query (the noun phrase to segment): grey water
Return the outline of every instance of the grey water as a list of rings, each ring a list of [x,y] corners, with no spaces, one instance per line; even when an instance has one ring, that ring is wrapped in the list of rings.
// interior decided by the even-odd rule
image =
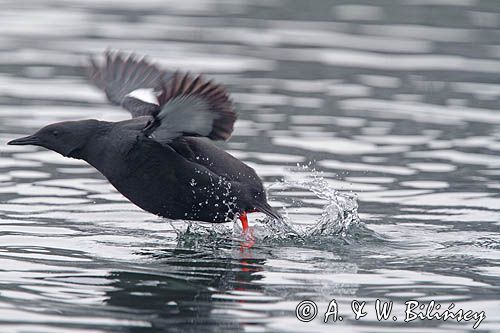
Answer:
[[[209,0],[159,1],[1,0],[0,11],[0,332],[477,332],[500,332],[500,2],[484,0],[379,0],[375,1]],[[271,222],[256,214],[250,216],[254,245],[236,224],[214,225],[164,220],[140,210],[115,191],[99,173],[85,163],[34,147],[4,145],[8,140],[25,135],[51,122],[89,118],[119,120],[128,118],[127,112],[108,104],[103,94],[88,84],[83,74],[87,55],[103,52],[107,47],[147,54],[164,67],[202,73],[228,86],[240,114],[233,137],[221,146],[256,169],[267,185],[271,202],[287,217],[284,223]],[[482,313],[487,316],[474,331],[474,320],[405,320],[405,302],[411,300]],[[317,317],[309,322],[298,321],[295,308],[304,299],[317,303]],[[394,303],[390,319],[378,321],[374,306],[377,300]],[[343,320],[322,322],[330,301],[335,300]],[[350,304],[364,301],[366,316],[356,320]]]

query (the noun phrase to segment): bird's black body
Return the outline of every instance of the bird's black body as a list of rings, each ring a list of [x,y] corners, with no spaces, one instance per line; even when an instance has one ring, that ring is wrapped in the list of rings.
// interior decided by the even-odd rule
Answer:
[[[84,159],[101,172],[119,192],[141,208],[154,214],[174,219],[183,219],[216,222],[225,222],[242,212],[257,209],[253,202],[258,203],[265,199],[265,192],[259,179],[252,169],[214,145],[200,138],[185,138],[168,145],[162,145],[144,135],[139,128],[134,128],[125,122],[115,123],[100,122],[98,134],[89,141],[86,147],[74,153],[71,157]]]
[[[253,169],[216,146],[206,139],[193,136],[206,136],[213,139],[226,139],[230,135],[235,117],[226,93],[219,86],[186,76],[160,74],[155,67],[135,58],[123,58],[119,55],[114,56],[107,54],[107,67],[101,68],[94,64],[92,69],[97,78],[93,77],[96,84],[105,90],[110,100],[115,103],[119,102],[131,112],[135,118],[119,122],[108,122],[93,120],[57,123],[47,126],[31,136],[11,141],[10,144],[33,144],[42,146],[60,153],[66,156],[85,160],[102,173],[120,193],[141,208],[154,214],[173,219],[197,220],[211,222],[227,222],[248,211],[260,211],[276,218],[280,216],[268,205],[262,182]],[[158,96],[158,104],[146,102],[131,96],[130,89],[140,90],[144,87],[149,88]],[[162,81],[164,77],[170,77],[167,83]]]

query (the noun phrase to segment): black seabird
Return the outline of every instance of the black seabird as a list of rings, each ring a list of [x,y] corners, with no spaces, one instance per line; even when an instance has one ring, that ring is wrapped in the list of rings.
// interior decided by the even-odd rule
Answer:
[[[219,148],[203,137],[215,140],[227,140],[231,135],[236,117],[233,105],[225,88],[199,76],[177,72],[163,71],[142,57],[115,52],[105,52],[105,63],[99,64],[92,57],[88,69],[89,78],[95,85],[103,90],[111,103],[122,106],[132,114],[132,119],[118,122],[101,121],[93,119],[55,123],[47,126],[32,135],[10,141],[9,145],[35,145],[44,147],[68,157],[85,160],[103,174],[115,188],[132,202],[147,211],[165,218],[203,221],[219,223],[231,221],[239,216],[244,230],[248,229],[246,213],[257,211],[279,220],[280,216],[268,203],[262,182],[254,170],[241,161]]]

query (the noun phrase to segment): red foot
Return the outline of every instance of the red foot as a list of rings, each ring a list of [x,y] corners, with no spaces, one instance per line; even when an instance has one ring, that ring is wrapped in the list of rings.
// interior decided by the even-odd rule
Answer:
[[[248,224],[247,212],[243,212],[239,217],[240,220],[242,224],[243,233],[245,236],[246,240],[241,245],[241,251],[245,248],[250,248],[254,245],[255,241],[252,234]]]
[[[242,225],[243,231],[245,233],[247,232],[249,228],[248,223],[247,213],[245,212],[243,212],[239,217],[240,220]]]

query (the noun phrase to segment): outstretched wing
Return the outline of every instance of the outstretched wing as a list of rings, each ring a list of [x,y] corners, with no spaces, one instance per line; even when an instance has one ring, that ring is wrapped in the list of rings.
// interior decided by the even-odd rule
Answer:
[[[231,135],[236,117],[233,105],[224,86],[204,80],[201,76],[163,71],[149,62],[143,57],[116,52],[106,51],[105,56],[105,62],[100,66],[95,59],[91,57],[88,69],[88,76],[95,85],[104,90],[110,102],[116,105],[120,105],[131,112],[133,118],[144,116],[151,116],[155,118],[144,131],[147,135],[164,144],[171,142],[175,138],[181,136],[204,136],[214,140],[227,140]]]
[[[169,79],[173,73],[160,70],[157,66],[148,62],[145,58],[132,54],[128,55],[118,52],[107,51],[105,54],[105,59],[104,63],[100,65],[94,58],[90,57],[90,64],[88,67],[88,76],[92,82],[106,93],[108,99],[112,104],[119,105],[130,111],[133,117],[156,114],[161,108],[158,98],[162,93],[162,86],[164,81]]]
[[[159,103],[163,108],[156,114],[153,122],[146,128],[145,133],[155,140],[163,144],[168,144],[175,138],[181,136],[203,136],[215,140],[227,140],[231,135],[236,117],[233,105],[225,88],[210,81],[206,81],[200,76],[193,76],[189,74],[175,73],[170,80],[163,85],[163,93],[159,98]]]

